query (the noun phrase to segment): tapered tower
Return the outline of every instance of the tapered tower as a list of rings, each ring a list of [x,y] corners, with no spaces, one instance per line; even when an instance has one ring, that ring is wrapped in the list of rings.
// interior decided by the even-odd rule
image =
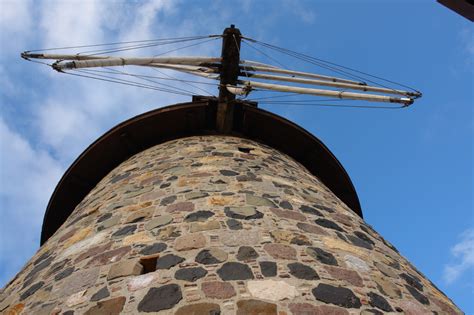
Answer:
[[[6,314],[129,314],[146,313],[169,314],[379,314],[391,312],[410,314],[461,314],[460,310],[386,240],[364,222],[357,194],[347,173],[323,143],[302,128],[283,118],[258,108],[256,103],[235,100],[229,87],[238,83],[235,76],[239,74],[237,50],[223,55],[220,98],[195,97],[192,102],[161,108],[133,118],[120,124],[101,137],[82,153],[64,175],[51,198],[45,215],[41,238],[42,246],[18,275],[7,284],[0,296],[0,310]],[[238,34],[232,27],[231,34]]]

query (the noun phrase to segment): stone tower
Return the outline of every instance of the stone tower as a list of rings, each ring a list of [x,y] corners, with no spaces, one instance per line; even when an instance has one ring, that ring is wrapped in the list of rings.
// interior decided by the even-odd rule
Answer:
[[[41,248],[0,294],[0,311],[6,314],[127,314],[147,313],[168,314],[379,314],[393,312],[408,314],[460,314],[460,310],[389,243],[364,222],[356,193],[348,176],[337,160],[319,140],[291,122],[248,103],[235,103],[234,129],[227,135],[217,133],[215,123],[217,108],[216,99],[195,98],[193,102],[166,107],[138,116],[115,127],[90,146],[65,173],[52,196],[44,219]]]

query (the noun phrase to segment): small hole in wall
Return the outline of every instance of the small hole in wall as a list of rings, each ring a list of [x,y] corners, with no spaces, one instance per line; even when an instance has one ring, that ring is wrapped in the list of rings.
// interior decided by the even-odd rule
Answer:
[[[254,150],[252,148],[242,147],[238,147],[238,150],[241,152],[246,153],[250,153],[251,150]]]
[[[140,259],[140,263],[143,267],[142,274],[144,274],[156,271],[156,268],[157,260],[159,257],[159,255],[154,255],[156,256],[149,256],[143,257]]]

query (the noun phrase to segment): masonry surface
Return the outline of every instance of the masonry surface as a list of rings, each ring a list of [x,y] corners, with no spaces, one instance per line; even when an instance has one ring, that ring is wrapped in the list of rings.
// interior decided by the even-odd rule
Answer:
[[[379,314],[391,312],[410,314],[462,314],[455,305],[375,231],[343,203],[313,175],[291,158],[267,146],[245,139],[223,136],[205,136],[185,138],[164,143],[137,154],[113,170],[90,192],[61,227],[39,250],[23,269],[0,293],[0,312],[7,314],[126,314],[147,313],[170,314],[300,314]]]

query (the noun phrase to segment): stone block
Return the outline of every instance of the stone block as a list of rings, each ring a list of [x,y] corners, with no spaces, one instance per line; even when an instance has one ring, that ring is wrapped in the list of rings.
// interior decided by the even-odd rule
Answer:
[[[109,271],[107,276],[107,280],[111,280],[117,278],[126,276],[137,275],[141,274],[143,267],[139,262],[138,260],[124,260],[126,261],[121,261],[112,265]]]

